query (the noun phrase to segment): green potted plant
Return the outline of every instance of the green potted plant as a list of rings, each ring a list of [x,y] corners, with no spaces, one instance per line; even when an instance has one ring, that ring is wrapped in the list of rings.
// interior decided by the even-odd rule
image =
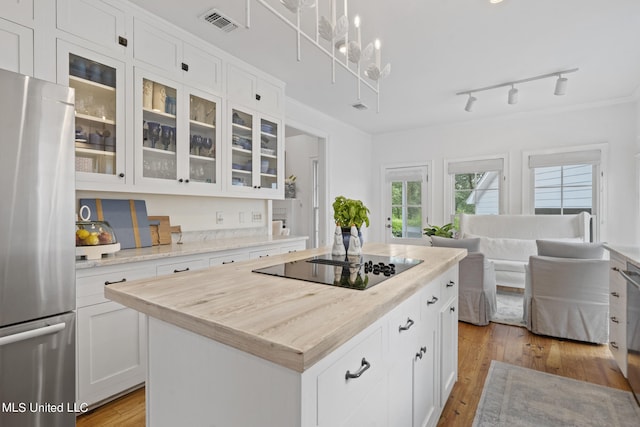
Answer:
[[[426,224],[429,226],[424,229],[424,234],[428,236],[435,236],[449,238],[453,238],[453,234],[454,232],[452,223],[449,223],[442,226],[437,226]]]
[[[370,212],[361,200],[349,199],[343,196],[337,196],[333,204],[334,218],[336,225],[341,227],[342,231],[345,248],[348,249],[349,238],[351,226],[355,226],[358,230],[358,235],[362,245],[362,238],[360,230],[364,223],[368,227],[370,224],[368,216]]]

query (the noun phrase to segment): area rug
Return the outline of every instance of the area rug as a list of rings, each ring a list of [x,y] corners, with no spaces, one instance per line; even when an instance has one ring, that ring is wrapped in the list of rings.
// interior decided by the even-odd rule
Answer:
[[[472,427],[543,427],[569,426],[592,427],[638,427],[640,419],[640,409],[631,392],[602,386],[516,366],[494,360],[491,364],[484,386]]]
[[[519,326],[525,326],[523,319],[523,294],[514,292],[504,291],[498,290],[496,294],[497,304],[496,314],[492,317],[491,322]]]

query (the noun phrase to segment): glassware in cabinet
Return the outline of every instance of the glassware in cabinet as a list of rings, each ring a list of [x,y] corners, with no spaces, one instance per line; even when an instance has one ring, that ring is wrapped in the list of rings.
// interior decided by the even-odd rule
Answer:
[[[116,157],[117,153],[116,139],[117,131],[116,119],[117,115],[117,95],[116,82],[117,70],[113,67],[73,53],[69,53],[69,86],[75,89],[75,130],[76,172],[90,173],[108,175],[115,175],[117,171]]]
[[[216,130],[218,113],[216,102],[191,94],[189,101],[189,177],[192,182],[212,183],[213,184],[217,183],[217,153],[217,143]]]
[[[233,186],[246,187],[253,187],[253,115],[236,109],[232,109],[232,121],[231,128],[232,132],[231,151],[231,183]]]
[[[142,176],[146,178],[168,179],[175,180],[177,176],[176,137],[177,133],[177,92],[176,88],[143,77],[142,83],[143,139],[142,149],[143,157],[143,167]]]
[[[277,123],[265,119],[261,119],[260,138],[260,188],[278,189],[278,143],[278,127]]]

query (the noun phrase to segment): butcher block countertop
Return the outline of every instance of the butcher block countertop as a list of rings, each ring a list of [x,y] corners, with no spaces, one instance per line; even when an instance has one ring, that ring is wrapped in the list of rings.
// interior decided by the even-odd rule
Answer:
[[[367,290],[362,291],[254,273],[250,270],[328,253],[330,248],[314,249],[214,267],[207,269],[105,286],[105,297],[148,315],[299,372],[306,370],[457,263],[467,255],[465,249],[438,248],[419,246],[366,243],[362,253],[420,259],[424,262]]]

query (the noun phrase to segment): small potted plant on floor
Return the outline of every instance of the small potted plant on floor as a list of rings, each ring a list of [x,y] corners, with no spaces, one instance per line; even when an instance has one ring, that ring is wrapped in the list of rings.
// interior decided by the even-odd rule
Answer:
[[[356,226],[361,245],[362,245],[361,227],[364,223],[368,227],[370,224],[368,216],[370,212],[361,200],[349,199],[343,196],[337,196],[333,204],[334,218],[336,225],[341,227],[345,249],[348,249],[349,239],[351,226]]]

